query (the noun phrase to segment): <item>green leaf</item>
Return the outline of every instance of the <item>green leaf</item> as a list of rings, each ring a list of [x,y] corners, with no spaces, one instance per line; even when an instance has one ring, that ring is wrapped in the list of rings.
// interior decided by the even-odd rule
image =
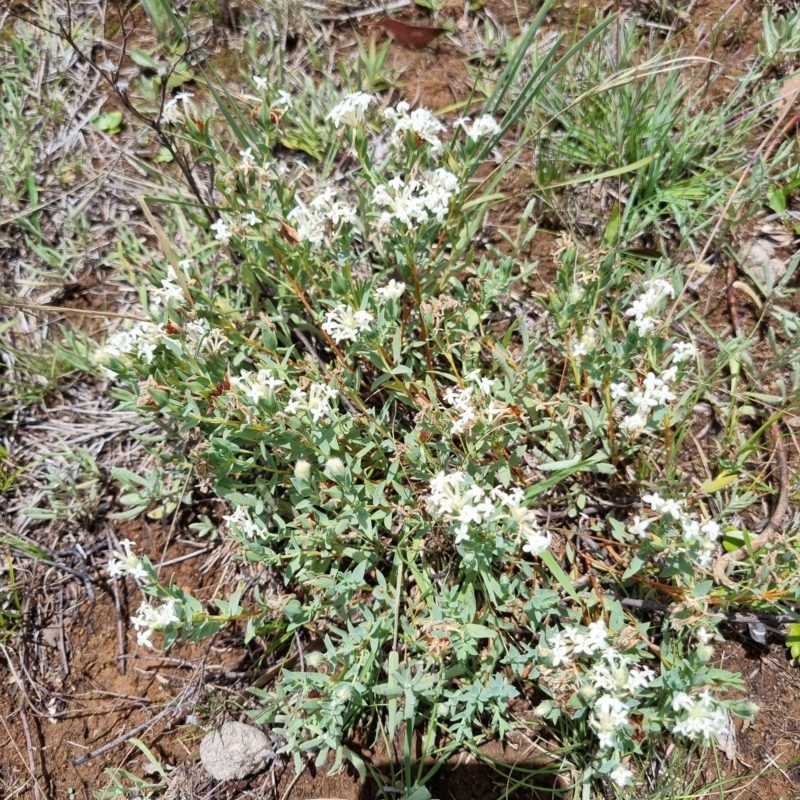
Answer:
[[[800,660],[800,623],[793,623],[788,626],[786,644],[789,649],[791,657],[796,660]]]
[[[767,192],[767,204],[775,213],[780,214],[786,211],[787,206],[786,197],[784,191],[775,185],[771,185]]]
[[[113,111],[94,116],[91,121],[93,126],[98,130],[113,135],[119,132],[123,121],[123,116],[121,112],[117,111]]]
[[[130,52],[131,59],[139,66],[157,71],[160,65],[158,63],[151,55],[138,48],[133,48]]]
[[[139,505],[127,511],[115,513],[111,515],[111,519],[122,520],[130,520],[135,518],[142,514],[147,509],[147,505]]]
[[[142,741],[134,737],[132,737],[128,740],[137,747],[145,756],[150,762],[161,777],[165,778],[169,777],[160,762],[147,746]]]
[[[555,579],[559,583],[566,593],[570,595],[576,602],[580,603],[581,601],[569,578],[556,561],[554,556],[549,550],[545,550],[540,555],[541,560],[548,568]]]
[[[488,638],[494,638],[498,632],[484,625],[473,623],[469,623],[465,625],[465,632],[470,636],[477,639]]]
[[[722,472],[714,479],[703,484],[700,491],[707,494],[711,494],[720,491],[735,482],[738,478],[738,474],[734,473]]]
[[[153,160],[156,163],[168,163],[173,160],[173,156],[171,152],[165,147],[161,147],[156,155]]]
[[[751,543],[756,537],[747,531],[736,529],[730,529],[725,531],[723,538],[723,547],[726,552],[732,552]]]
[[[621,579],[625,580],[637,574],[647,562],[638,554],[632,558],[630,563],[623,575]]]
[[[142,7],[156,30],[160,39],[165,40],[171,25],[170,14],[170,10],[162,0],[140,0]]]

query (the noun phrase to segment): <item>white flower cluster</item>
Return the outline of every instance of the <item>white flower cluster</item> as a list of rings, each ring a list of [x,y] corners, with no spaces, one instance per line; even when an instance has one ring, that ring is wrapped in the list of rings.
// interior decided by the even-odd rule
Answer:
[[[643,382],[642,387],[628,388],[624,383],[612,383],[610,387],[611,396],[613,401],[626,400],[636,409],[620,422],[620,429],[632,436],[640,435],[646,428],[653,411],[659,407],[664,406],[677,399],[672,389],[672,384],[677,379],[678,367],[674,365],[666,369],[659,377],[652,372],[648,373]]]
[[[665,280],[656,278],[644,282],[645,290],[631,305],[625,312],[626,315],[633,318],[640,336],[644,336],[656,327],[656,320],[652,318],[651,313],[659,303],[667,297],[674,298],[675,294],[672,285]]]
[[[670,527],[678,534],[682,544],[676,548],[676,552],[686,552],[693,556],[699,566],[706,568],[710,563],[721,533],[721,528],[715,520],[700,521],[684,509],[684,501],[663,498],[657,493],[643,495],[642,499],[659,517],[658,522],[665,526]],[[640,538],[647,535],[647,530],[654,520],[636,516],[628,529]]]
[[[211,230],[215,231],[215,239],[224,245],[229,242],[233,234],[229,224],[220,217],[220,218],[210,225]]]
[[[184,293],[178,281],[174,268],[170,265],[167,270],[167,274],[164,280],[161,281],[160,287],[151,289],[149,293],[154,304],[167,303],[171,301],[185,301]],[[180,268],[184,270],[184,275],[189,266],[192,264],[192,259],[185,259],[178,263]]]
[[[345,304],[341,304],[326,312],[326,319],[321,328],[338,344],[344,341],[356,341],[360,334],[369,330],[371,324],[374,320],[374,316],[366,310],[356,310]]]
[[[399,176],[395,176],[387,184],[376,187],[372,200],[376,206],[388,209],[381,214],[380,221],[381,226],[389,226],[394,219],[408,226],[425,222],[433,216],[438,222],[443,222],[449,210],[450,200],[459,189],[458,178],[443,167],[423,173],[423,180],[411,179],[407,183]]]
[[[496,487],[488,493],[462,471],[447,474],[441,471],[430,481],[430,494],[425,498],[430,514],[454,524],[455,544],[470,540],[470,527],[507,521],[513,522],[519,540],[525,540],[522,549],[532,555],[538,555],[550,546],[550,533],[539,528],[533,511],[523,506],[523,491],[517,488],[508,493]]]
[[[404,143],[406,132],[411,131],[418,140],[427,142],[430,146],[430,152],[435,157],[441,154],[443,147],[442,143],[437,134],[445,130],[445,126],[428,110],[421,107],[416,109],[409,114],[410,104],[402,100],[393,108],[384,109],[384,117],[393,123],[394,127],[390,137],[391,144],[395,147],[399,147]]]
[[[313,245],[320,245],[330,231],[336,232],[343,223],[353,225],[358,221],[357,209],[338,199],[335,191],[332,187],[327,187],[307,205],[297,199],[297,205],[288,213],[288,218],[295,226],[300,240],[309,242]]]
[[[151,322],[139,322],[130,328],[119,332],[109,337],[104,346],[95,351],[95,360],[101,364],[107,363],[109,357],[120,358],[131,353],[149,364],[153,363],[155,351],[163,337],[159,328]],[[117,374],[108,368],[106,371],[112,378]]]
[[[573,357],[578,358],[585,357],[595,350],[597,343],[597,331],[592,325],[585,325],[580,339],[572,345],[571,350]]]
[[[186,322],[184,329],[185,339],[191,350],[196,354],[201,344],[202,344],[206,350],[213,352],[219,352],[223,345],[229,341],[226,335],[220,330],[216,328],[212,329],[206,319],[197,319]]]
[[[332,121],[337,129],[343,126],[354,127],[361,123],[364,119],[367,110],[373,99],[372,95],[360,91],[349,94],[329,112],[327,118]]]
[[[254,404],[259,403],[262,398],[271,397],[285,385],[284,381],[274,377],[271,371],[266,369],[261,369],[256,372],[244,372],[239,376],[231,378],[230,382],[233,387],[241,392]]]
[[[391,279],[386,286],[380,287],[376,289],[376,293],[380,300],[386,301],[394,299],[399,299],[404,293],[406,288],[405,283],[395,281],[394,279]]]
[[[338,396],[338,390],[323,383],[312,383],[307,389],[297,388],[292,391],[289,402],[285,408],[285,412],[292,415],[296,414],[301,410],[305,410],[311,417],[313,422],[318,422],[325,417],[331,417],[333,410],[330,402]]]
[[[487,406],[481,399],[489,396],[493,385],[493,380],[487,377],[481,377],[480,372],[476,369],[465,375],[464,380],[474,384],[463,388],[453,386],[448,388],[443,397],[445,402],[458,412],[458,416],[451,426],[450,432],[453,436],[462,434],[469,430],[482,413],[490,423],[502,412],[503,408],[492,399]],[[476,387],[480,395],[475,395]],[[480,405],[486,406],[481,409]]]
[[[453,123],[453,127],[460,127],[465,131],[467,138],[476,141],[484,137],[496,135],[500,130],[500,126],[491,115],[482,115],[471,122],[469,118],[465,117],[459,118]]]
[[[185,116],[193,111],[193,105],[191,101],[193,94],[189,92],[183,91],[178,93],[164,103],[159,122],[163,125],[166,124],[172,124],[180,122]]]
[[[574,626],[565,626],[552,637],[549,642],[553,666],[572,663],[574,655],[587,655],[591,656],[605,650],[608,646],[608,630],[604,620],[599,620],[590,624],[585,633]]]
[[[696,358],[697,354],[697,350],[693,344],[689,342],[677,342],[672,345],[673,352],[672,357],[673,363],[681,363],[688,360]]]
[[[108,576],[115,577],[129,575],[138,583],[144,583],[148,581],[149,577],[148,573],[139,557],[133,553],[132,548],[136,543],[126,539],[122,539],[120,544],[124,552],[122,553],[116,550],[112,551],[114,558],[110,559],[108,563]]]
[[[252,539],[261,535],[261,529],[257,523],[253,521],[248,510],[245,506],[237,506],[233,513],[229,515],[223,516],[223,520],[227,523],[231,531],[247,538]]]
[[[707,741],[712,737],[725,734],[730,724],[726,710],[717,703],[711,696],[707,690],[699,695],[692,696],[682,692],[675,695],[672,700],[672,707],[675,712],[685,712],[685,716],[678,720],[673,726],[673,732],[692,740],[699,738]]]
[[[629,713],[636,706],[638,693],[648,687],[657,678],[652,668],[635,666],[635,660],[615,649],[609,641],[609,631],[603,619],[591,623],[585,630],[574,626],[566,626],[549,638],[549,653],[554,667],[565,665],[570,666],[580,657],[590,657],[595,661],[584,674],[584,682],[581,694],[592,702],[593,711],[589,718],[589,722],[597,737],[601,750],[619,750],[622,744],[620,737],[630,724]],[[615,759],[612,768],[608,773],[609,778],[619,786],[631,785],[634,774]]]
[[[140,646],[146,646],[154,650],[151,638],[153,631],[163,630],[168,625],[179,621],[176,611],[176,601],[170,599],[159,607],[155,607],[147,601],[141,603],[137,615],[131,618],[131,622],[137,632],[137,641]]]

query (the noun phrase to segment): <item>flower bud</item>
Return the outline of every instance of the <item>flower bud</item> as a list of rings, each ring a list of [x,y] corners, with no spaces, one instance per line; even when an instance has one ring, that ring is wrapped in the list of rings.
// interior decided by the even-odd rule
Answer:
[[[597,689],[593,685],[589,683],[585,683],[579,690],[579,694],[584,701],[590,702],[594,700],[598,693]]]
[[[294,470],[294,475],[297,479],[305,482],[309,480],[311,470],[311,466],[309,462],[303,459],[301,459],[295,463]]]
[[[707,644],[701,644],[697,646],[696,651],[695,651],[698,657],[701,661],[706,662],[712,658],[714,651],[713,645]]]
[[[313,669],[318,669],[322,664],[324,660],[324,655],[319,652],[311,652],[305,656],[305,662],[307,666]]]
[[[336,476],[342,475],[347,471],[344,463],[339,457],[332,457],[327,460],[325,465],[326,469],[331,475]]]

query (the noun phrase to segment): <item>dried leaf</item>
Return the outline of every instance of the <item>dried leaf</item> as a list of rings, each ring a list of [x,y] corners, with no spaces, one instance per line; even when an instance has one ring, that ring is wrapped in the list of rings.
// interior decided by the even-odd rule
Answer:
[[[414,26],[393,18],[388,18],[379,21],[377,24],[381,25],[390,37],[402,45],[414,49],[422,49],[432,42],[435,38],[447,32],[447,28],[420,26]]]

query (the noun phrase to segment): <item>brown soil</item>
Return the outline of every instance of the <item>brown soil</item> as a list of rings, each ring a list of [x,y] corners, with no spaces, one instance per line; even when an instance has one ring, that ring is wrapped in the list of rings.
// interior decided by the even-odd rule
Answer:
[[[37,606],[36,634],[19,647],[24,656],[3,649],[16,671],[27,670],[18,682],[10,671],[0,684],[0,747],[6,756],[0,765],[0,785],[6,797],[88,799],[109,784],[105,769],[121,766],[142,777],[148,762],[130,742],[118,745],[78,766],[73,763],[158,714],[170,701],[186,692],[186,706],[139,734],[164,765],[194,764],[202,731],[194,722],[195,709],[207,720],[231,714],[233,692],[246,684],[244,671],[253,668],[252,654],[226,645],[236,637],[223,636],[202,645],[180,644],[164,655],[139,648],[126,621],[138,601],[135,587],[119,587],[123,609],[118,612],[112,585],[95,579],[96,601],[91,604],[81,583],[62,573],[48,573],[40,566],[28,581],[34,592],[25,599],[28,614]],[[746,776],[733,795],[744,800],[776,800],[800,796],[800,683],[781,643],[761,648],[748,641],[727,643],[721,650],[721,667],[743,673],[750,698],[762,708],[753,725],[738,725],[737,761],[721,764],[724,777]],[[249,781],[223,787],[199,776],[194,794],[176,798],[274,797],[289,800],[332,798],[371,800],[381,794],[374,780],[363,785],[348,771],[334,777],[310,769],[296,780],[292,767],[284,764]],[[435,109],[452,107],[469,96],[471,85],[462,54],[446,43],[418,52],[392,46],[390,68],[402,69],[403,97]],[[726,0],[702,0],[693,7],[691,23],[681,35],[696,44],[699,53],[743,65],[752,54],[756,39],[753,15],[741,7],[728,17],[727,33],[713,34],[713,25],[732,5]],[[507,791],[514,785],[514,769],[496,769],[464,756],[447,763],[429,786],[432,795],[443,800],[487,800],[500,796],[519,799],[551,796],[552,783],[543,775],[541,795]],[[165,562],[198,553],[198,547],[185,542],[194,535],[182,527],[170,536],[167,526],[142,522],[116,526],[116,537],[133,539],[143,553],[164,554]],[[164,577],[174,570],[174,580],[200,598],[212,598],[223,576],[211,569],[201,574],[199,567],[222,554],[217,549],[165,567]],[[105,286],[94,281],[66,286],[50,303],[80,309],[106,309]],[[516,200],[489,215],[487,239],[499,247],[498,229],[515,227],[519,212],[525,205],[526,182],[506,187]],[[530,257],[541,264],[532,291],[543,291],[553,278],[555,231],[538,233],[532,243]],[[519,738],[515,749],[492,743],[483,748],[484,756],[520,768],[542,768],[528,742]],[[722,274],[706,285],[701,294],[709,323],[720,333],[731,327],[727,310],[717,299],[726,291]],[[593,5],[566,0],[548,22],[561,29],[581,31],[593,21]],[[493,17],[516,34],[516,6],[511,0],[490,3]],[[371,757],[386,786],[394,782],[386,753],[376,748]],[[397,15],[417,25],[431,22],[417,10]],[[448,4],[449,16],[457,20],[464,3]],[[754,316],[744,307],[741,318],[746,325],[755,324]],[[619,4],[625,10],[642,4],[627,1]],[[394,778],[402,778],[401,768],[395,768]],[[31,770],[40,789],[35,792]]]

